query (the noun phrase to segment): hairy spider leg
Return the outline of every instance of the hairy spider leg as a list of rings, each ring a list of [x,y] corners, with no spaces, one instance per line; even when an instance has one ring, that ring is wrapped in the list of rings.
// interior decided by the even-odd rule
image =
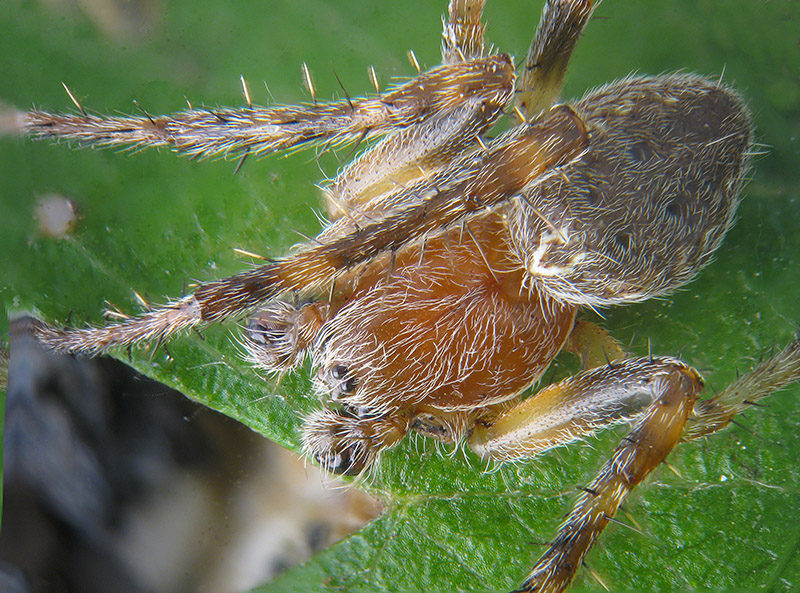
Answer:
[[[324,188],[328,199],[328,212],[333,220],[346,217],[351,224],[330,230],[335,233],[352,230],[369,221],[393,212],[406,204],[398,204],[398,198],[404,197],[401,188],[422,176],[429,177],[438,172],[456,156],[483,143],[482,136],[504,108],[511,103],[511,94],[491,103],[475,93],[474,98],[465,100],[463,109],[437,113],[412,128],[403,128],[361,155]],[[550,0],[546,5],[521,74],[516,80],[516,103],[524,112],[522,119],[528,120],[551,107],[557,100],[572,52],[593,11],[594,3],[590,0]],[[447,18],[443,19],[443,64],[455,64],[483,59],[485,28],[481,20],[485,0],[450,0]]]
[[[509,57],[503,54],[440,66],[420,75],[375,97],[294,106],[226,108],[205,107],[162,116],[101,116],[88,113],[78,104],[79,114],[63,114],[34,110],[24,116],[24,130],[33,137],[72,140],[81,145],[141,148],[166,147],[195,158],[222,157],[246,153],[258,155],[316,145],[341,145],[371,137],[378,137],[422,122],[434,114],[454,113],[474,100],[477,94],[490,108],[497,101],[501,110],[509,100],[514,81],[513,67]]]
[[[592,0],[547,0],[536,31],[517,80],[517,91],[515,102],[517,108],[527,120],[548,109],[556,102],[563,86],[564,79],[571,56],[597,4]]]
[[[293,255],[224,279],[201,284],[193,293],[177,301],[120,323],[98,328],[60,329],[40,322],[35,329],[36,335],[47,347],[58,351],[95,355],[107,351],[110,347],[160,341],[191,328],[248,313],[260,304],[290,291],[307,292],[323,289],[344,272],[383,253],[397,250],[409,243],[506,202],[513,196],[556,173],[559,167],[582,155],[589,141],[582,122],[568,106],[558,106],[535,122],[511,130],[494,141],[486,152],[462,157],[434,178],[424,178],[404,190],[417,197],[415,205],[341,237],[311,245]]]
[[[684,440],[692,440],[704,437],[728,426],[736,415],[753,406],[760,400],[786,385],[797,381],[800,376],[800,335],[779,353],[761,362],[749,373],[742,376],[713,398],[702,400],[695,405],[694,413],[683,435]]]
[[[676,359],[644,357],[619,361],[585,371],[544,388],[475,430],[469,441],[470,447],[481,456],[498,461],[508,461],[535,456],[550,449],[585,437],[602,428],[630,420],[639,415],[660,396],[656,387],[660,377],[688,367]]]
[[[618,361],[579,374],[546,388],[503,413],[491,423],[478,425],[469,442],[474,451],[485,457],[500,461],[509,461],[538,454],[548,449],[587,436],[595,430],[640,416],[631,433],[624,438],[593,481],[585,488],[549,546],[520,588],[519,592],[556,593],[565,590],[581,565],[584,557],[607,524],[611,521],[631,490],[660,464],[679,441],[702,437],[726,427],[736,413],[779,389],[800,379],[800,340],[796,339],[778,354],[765,361],[712,399],[696,401],[704,382],[697,371],[674,358],[648,357]]]
[[[482,21],[482,15],[486,0],[449,0],[447,19],[443,19],[442,46],[442,56],[443,64],[456,63],[471,60],[485,55],[484,43],[485,27]]]
[[[377,207],[383,213],[392,211],[392,202],[404,208],[430,193],[431,188],[417,187],[396,199],[377,206],[386,191],[379,185],[387,179],[401,187],[415,165],[436,170],[481,134],[509,101],[509,82],[514,83],[508,56],[483,57],[482,1],[452,0],[443,32],[445,65],[374,99],[352,100],[298,107],[192,110],[174,116],[106,118],[87,114],[79,104],[79,115],[58,115],[35,110],[27,115],[26,130],[33,136],[72,139],[82,144],[119,145],[142,147],[166,145],[196,157],[235,153],[265,153],[324,141],[336,143],[351,141],[397,129],[402,130],[357,161],[330,185],[330,209],[334,216],[356,210],[354,199],[339,195],[348,191],[368,206],[362,208],[367,220]],[[334,277],[336,271],[312,273],[308,264],[302,265],[311,277],[304,283],[281,282],[279,267],[292,268],[291,263],[278,262],[224,280],[201,285],[193,295],[122,323],[101,328],[67,331],[40,324],[37,334],[49,347],[77,353],[98,354],[116,345],[161,341],[192,327],[242,313],[283,292],[320,283],[325,272]],[[411,154],[386,169],[375,180],[359,181],[361,174],[388,154]],[[566,11],[545,10],[537,38],[560,30],[552,24],[559,15],[571,19],[569,5]],[[329,231],[333,238],[364,230],[354,218]],[[437,135],[401,131],[419,126],[433,131],[450,129],[450,133]],[[410,218],[427,218],[428,204],[419,204]],[[398,241],[383,229],[389,239],[381,249],[393,248]],[[551,46],[570,48],[560,53],[567,58],[574,42]],[[374,249],[365,255],[348,256],[348,265],[352,259],[371,257]],[[427,226],[409,238],[414,239],[429,230]],[[535,94],[539,91],[528,83],[525,88]],[[457,220],[465,215],[464,211],[450,218]],[[574,20],[578,28],[584,27],[579,18]],[[478,206],[492,206],[487,199]]]
[[[500,116],[513,97],[515,75],[513,65],[508,56],[498,55],[488,59],[478,58],[469,64],[486,63],[486,72],[481,75],[463,76],[451,82],[453,92],[463,100],[451,109],[440,109],[433,103],[413,125],[397,127],[381,141],[360,154],[331,181],[323,186],[328,203],[328,213],[332,221],[340,221],[317,239],[324,240],[350,232],[399,210],[419,201],[403,190],[423,178],[431,178],[438,175],[458,157],[485,146],[481,138]],[[495,80],[496,84],[487,86],[482,79],[486,77]],[[454,65],[455,74],[467,67]]]

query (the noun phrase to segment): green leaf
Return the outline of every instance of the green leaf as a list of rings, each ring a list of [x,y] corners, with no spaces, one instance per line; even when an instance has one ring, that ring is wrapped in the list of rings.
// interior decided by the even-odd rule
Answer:
[[[320,203],[313,183],[339,166],[329,154],[318,162],[310,155],[250,160],[236,177],[230,162],[198,163],[157,152],[125,155],[5,138],[0,141],[0,294],[9,309],[29,309],[50,320],[99,323],[107,301],[129,314],[140,310],[132,290],[156,303],[181,294],[186,284],[228,275],[248,266],[231,249],[237,247],[266,255],[278,255],[320,228],[313,211]],[[792,0],[682,0],[639,2],[608,0],[602,4],[579,47],[568,79],[567,96],[633,72],[656,73],[681,69],[726,78],[750,103],[766,154],[758,156],[737,223],[712,265],[694,282],[671,298],[609,311],[602,322],[635,352],[677,353],[704,373],[710,386],[720,389],[773,345],[788,342],[800,319],[799,289],[800,7]],[[73,108],[60,86],[62,79],[88,108],[102,112],[134,111],[133,98],[150,114],[181,110],[185,96],[195,104],[242,105],[238,76],[245,75],[256,103],[309,101],[301,85],[300,62],[309,63],[320,97],[341,95],[333,68],[351,95],[372,91],[365,68],[373,64],[383,84],[415,74],[404,55],[412,47],[424,67],[437,64],[442,2],[397,3],[300,1],[274,6],[251,0],[229,3],[176,0],[165,6],[156,27],[141,39],[104,37],[81,15],[57,14],[29,2],[12,2],[0,12],[0,99],[17,107]],[[623,429],[488,474],[472,453],[449,453],[422,439],[412,439],[385,455],[364,487],[387,503],[385,515],[362,530],[261,589],[265,591],[503,591],[518,585],[575,499],[576,487],[589,481],[620,437]],[[743,423],[705,441],[681,446],[669,460],[677,473],[661,468],[632,496],[621,519],[635,528],[612,524],[586,562],[613,590],[668,591],[692,589],[786,591],[800,587],[800,475],[799,389],[795,386],[769,400],[769,407],[746,414]],[[276,381],[262,379],[242,361],[229,326],[170,342],[169,353],[132,352],[136,368],[243,422],[296,451],[302,415],[319,404],[311,396],[307,372]],[[523,55],[533,31],[540,6],[488,2],[489,37],[501,50]],[[64,195],[78,203],[82,217],[68,239],[47,237],[36,229],[35,201],[48,194]],[[579,573],[575,591],[603,591],[586,568]]]

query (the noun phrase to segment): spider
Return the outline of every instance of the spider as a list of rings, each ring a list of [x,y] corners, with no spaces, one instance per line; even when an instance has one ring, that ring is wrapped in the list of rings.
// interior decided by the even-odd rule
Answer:
[[[631,78],[609,84],[568,105],[556,104],[570,55],[593,11],[591,1],[549,2],[529,53],[516,70],[509,56],[485,50],[480,2],[468,1],[451,2],[443,37],[443,65],[375,97],[284,108],[200,109],[165,117],[101,118],[81,111],[76,116],[29,112],[26,123],[29,134],[102,145],[167,146],[194,156],[264,153],[314,144],[322,147],[366,140],[372,144],[326,186],[331,224],[295,253],[224,280],[201,284],[192,294],[137,317],[104,328],[63,329],[41,324],[38,337],[54,350],[93,355],[117,346],[158,343],[188,329],[248,314],[242,341],[252,362],[270,372],[287,372],[310,356],[317,371],[317,387],[330,405],[306,419],[303,440],[309,456],[334,473],[357,475],[371,467],[379,453],[412,430],[447,443],[465,442],[481,456],[503,462],[534,455],[620,422],[635,421],[635,426],[583,494],[520,590],[557,592],[567,587],[595,539],[618,510],[628,492],[651,472],[679,440],[697,438],[724,428],[741,409],[798,378],[800,358],[796,341],[710,400],[696,400],[703,383],[699,373],[674,357],[629,358],[605,330],[576,318],[578,309],[636,302],[668,293],[690,281],[713,255],[733,220],[752,142],[751,119],[740,97],[721,83],[686,74]],[[580,356],[583,371],[520,402],[517,395],[536,382],[561,349]],[[505,113],[518,120],[513,129],[490,137],[493,124]]]

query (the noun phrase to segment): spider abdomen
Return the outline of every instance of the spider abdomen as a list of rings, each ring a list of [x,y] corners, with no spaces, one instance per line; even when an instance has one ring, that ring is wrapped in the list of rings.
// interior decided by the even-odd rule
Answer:
[[[591,92],[572,106],[586,126],[589,136],[589,148],[582,156],[561,167],[558,172],[530,185],[523,197],[515,199],[515,215],[509,218],[514,248],[524,262],[531,282],[560,301],[577,305],[602,306],[639,301],[671,291],[692,279],[710,259],[733,221],[752,140],[752,122],[743,101],[732,90],[693,74],[677,74],[656,77],[624,79]]]

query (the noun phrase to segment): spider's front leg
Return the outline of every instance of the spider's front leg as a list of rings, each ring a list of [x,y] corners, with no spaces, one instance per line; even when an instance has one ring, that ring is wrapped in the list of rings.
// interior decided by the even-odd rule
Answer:
[[[485,26],[482,21],[482,15],[486,0],[449,0],[447,18],[443,19],[442,50],[443,63],[457,63],[485,55],[484,42]]]
[[[91,114],[68,92],[79,112],[72,114],[33,110],[23,115],[23,127],[26,134],[33,137],[75,141],[81,146],[105,146],[142,148],[165,147],[195,158],[222,157],[247,154],[261,155],[315,145],[336,146],[382,136],[419,124],[435,114],[456,114],[476,98],[485,102],[489,119],[507,104],[513,85],[514,74],[508,56],[477,57],[469,61],[440,66],[376,96],[302,105],[263,107],[252,104],[245,84],[244,89],[247,108],[190,108],[186,111],[160,116],[107,116]]]
[[[524,592],[553,593],[565,590],[581,565],[584,557],[607,524],[612,520],[629,493],[661,463],[679,441],[703,436],[725,427],[737,412],[800,378],[800,340],[795,340],[781,352],[739,379],[717,397],[695,403],[703,385],[702,379],[694,369],[675,359],[646,357],[626,360],[581,373],[549,387],[505,412],[492,422],[477,427],[470,440],[470,447],[485,457],[505,462],[535,455],[545,450],[588,435],[597,429],[639,416],[634,429],[621,442],[593,481],[584,488],[575,505],[550,544],[519,590]]]
[[[39,340],[52,350],[81,354],[98,355],[115,346],[160,342],[188,329],[225,320],[251,311],[263,303],[292,291],[320,294],[334,280],[353,268],[449,227],[483,211],[506,202],[532,183],[583,153],[588,141],[584,124],[569,107],[556,107],[537,122],[511,130],[494,141],[483,153],[464,155],[435,175],[419,179],[393,198],[399,209],[363,227],[337,232],[336,222],[313,243],[292,255],[227,278],[202,284],[191,294],[176,301],[120,323],[98,328],[62,329],[40,323],[34,329]]]

